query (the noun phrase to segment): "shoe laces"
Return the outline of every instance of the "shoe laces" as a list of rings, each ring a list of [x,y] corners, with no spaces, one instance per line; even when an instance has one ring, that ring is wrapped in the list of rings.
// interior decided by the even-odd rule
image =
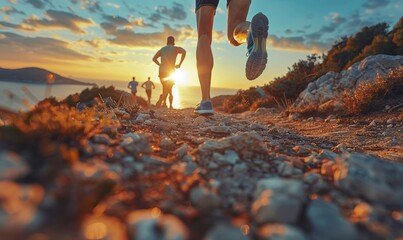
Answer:
[[[251,29],[250,29],[248,34],[247,41],[247,50],[246,55],[248,58],[251,53],[253,49],[254,43],[253,37],[252,36]]]

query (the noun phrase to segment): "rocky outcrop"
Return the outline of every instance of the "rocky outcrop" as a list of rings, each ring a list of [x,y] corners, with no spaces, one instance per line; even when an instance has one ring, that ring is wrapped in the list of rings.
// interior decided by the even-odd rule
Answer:
[[[347,90],[353,90],[361,83],[374,81],[379,77],[385,77],[393,70],[403,66],[403,56],[377,55],[370,56],[361,61],[354,64],[349,68],[339,73],[333,72],[329,72],[316,80],[308,84],[307,88],[301,93],[295,103],[296,108],[308,106],[319,106],[328,102],[334,99],[333,106],[340,106],[340,103],[337,98],[344,92]]]

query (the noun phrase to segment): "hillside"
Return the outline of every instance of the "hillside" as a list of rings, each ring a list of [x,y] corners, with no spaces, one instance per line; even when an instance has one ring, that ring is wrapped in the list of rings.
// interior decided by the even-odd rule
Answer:
[[[30,68],[10,69],[0,68],[0,81],[17,82],[29,83],[40,84],[45,84],[49,83],[56,84],[62,84],[85,85],[94,85],[92,84],[83,82],[64,77],[60,75],[45,69],[38,68],[32,67],[28,67]]]

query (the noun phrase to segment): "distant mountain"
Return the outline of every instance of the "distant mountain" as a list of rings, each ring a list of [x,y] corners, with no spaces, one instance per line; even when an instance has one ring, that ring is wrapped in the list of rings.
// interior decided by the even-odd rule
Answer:
[[[10,69],[0,68],[0,81],[16,82],[23,83],[45,84],[49,83],[54,84],[61,84],[84,85],[93,85],[95,84],[87,83],[83,82],[64,77],[60,75],[41,68],[29,67],[30,68]]]

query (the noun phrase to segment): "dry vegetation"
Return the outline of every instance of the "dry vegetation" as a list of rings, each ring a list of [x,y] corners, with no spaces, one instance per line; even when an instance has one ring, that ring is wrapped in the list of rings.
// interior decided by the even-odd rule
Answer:
[[[345,108],[348,114],[364,114],[383,109],[387,105],[391,103],[399,103],[403,96],[402,94],[403,84],[403,68],[399,68],[392,72],[385,78],[378,77],[374,82],[366,82],[361,84],[354,90],[343,93],[342,100]]]

